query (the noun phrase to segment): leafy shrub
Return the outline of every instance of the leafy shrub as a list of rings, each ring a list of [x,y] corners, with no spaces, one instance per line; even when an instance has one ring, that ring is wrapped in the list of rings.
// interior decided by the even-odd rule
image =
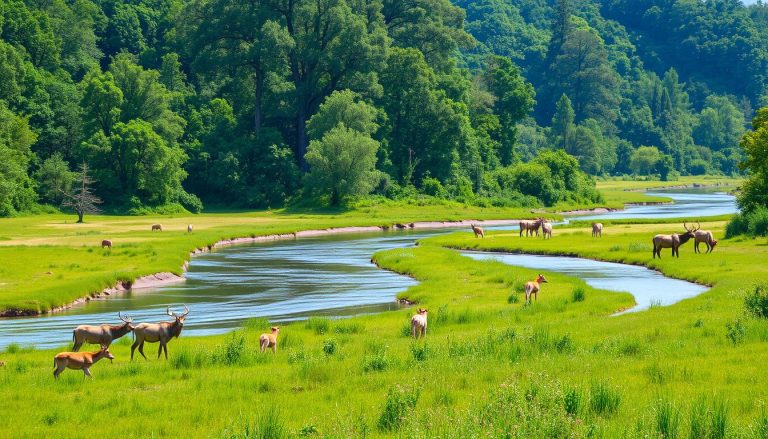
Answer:
[[[747,294],[745,298],[744,303],[747,312],[758,318],[768,319],[768,286],[764,284],[755,286],[752,292]]]
[[[247,357],[245,338],[242,333],[235,332],[224,345],[219,346],[213,355],[212,359],[214,363],[218,363],[230,366],[244,362]]]
[[[581,407],[581,399],[582,395],[577,389],[571,388],[565,392],[563,400],[563,405],[565,410],[567,414],[575,417],[579,414]]]
[[[414,360],[421,362],[426,360],[428,356],[429,352],[427,345],[418,343],[413,343],[411,346],[411,353]]]
[[[768,207],[763,206],[759,206],[748,212],[739,213],[734,215],[731,220],[726,226],[726,238],[730,238],[736,236],[744,234],[751,236],[768,236]]]
[[[740,319],[736,318],[733,322],[726,323],[726,336],[728,339],[734,346],[742,342],[746,334],[746,330]]]
[[[508,296],[507,301],[510,304],[518,303],[520,301],[519,294],[515,292],[513,292]]]
[[[334,339],[326,339],[323,343],[323,352],[328,356],[335,354],[338,348],[337,343]]]
[[[388,346],[381,344],[375,344],[369,348],[369,352],[365,356],[363,360],[363,368],[364,372],[369,372],[376,371],[378,372],[386,370],[390,366],[391,362],[387,355]]]
[[[425,177],[422,181],[422,190],[425,194],[439,198],[446,198],[448,194],[446,190],[438,179],[430,177]]]
[[[384,408],[379,418],[378,427],[381,431],[390,432],[399,430],[409,411],[416,407],[420,394],[420,389],[397,385],[390,388],[388,392]]]

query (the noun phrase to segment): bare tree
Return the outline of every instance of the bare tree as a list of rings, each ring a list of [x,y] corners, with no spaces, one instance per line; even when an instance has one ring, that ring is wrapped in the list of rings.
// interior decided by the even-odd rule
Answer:
[[[88,164],[84,162],[80,167],[79,174],[71,192],[67,192],[60,190],[65,197],[65,199],[62,204],[63,207],[71,207],[77,213],[78,217],[77,223],[83,223],[83,217],[85,213],[96,214],[102,211],[95,205],[103,202],[99,197],[92,193],[91,186],[95,181],[90,177]]]

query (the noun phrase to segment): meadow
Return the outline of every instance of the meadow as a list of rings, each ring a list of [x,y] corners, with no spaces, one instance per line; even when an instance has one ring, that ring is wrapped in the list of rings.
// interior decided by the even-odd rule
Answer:
[[[485,239],[475,239],[470,230],[423,240],[418,247],[386,251],[373,256],[380,267],[412,276],[421,282],[400,295],[430,309],[427,340],[415,342],[408,336],[412,308],[339,320],[317,318],[282,326],[277,355],[258,353],[258,336],[271,326],[266,320],[247,321],[239,331],[220,336],[180,338],[169,343],[170,361],[155,359],[153,344],[146,351],[150,359],[130,361],[130,338],[125,338],[113,345],[114,363],[103,360],[91,369],[95,379],[84,380],[80,371],[66,371],[57,382],[52,378],[52,355],[69,347],[65,339],[58,350],[38,350],[13,344],[0,357],[1,436],[34,437],[77,435],[85,428],[95,428],[100,435],[151,437],[457,437],[767,437],[768,417],[764,404],[768,391],[760,372],[768,359],[768,320],[754,310],[768,309],[761,286],[768,283],[763,261],[768,249],[765,241],[740,238],[721,240],[712,254],[695,255],[692,242],[683,246],[679,260],[664,250],[662,260],[651,259],[650,238],[656,233],[682,231],[682,224],[669,221],[643,224],[607,223],[603,239],[592,238],[585,223],[555,228],[554,239],[520,238],[517,232],[490,232]],[[617,316],[611,314],[634,304],[631,295],[596,290],[577,279],[550,272],[537,302],[525,307],[522,288],[537,272],[490,261],[475,261],[457,254],[454,248],[569,255],[649,266],[671,276],[713,286],[707,293],[671,306]],[[721,238],[725,220],[719,219],[701,224]],[[179,231],[188,219],[178,218]]]

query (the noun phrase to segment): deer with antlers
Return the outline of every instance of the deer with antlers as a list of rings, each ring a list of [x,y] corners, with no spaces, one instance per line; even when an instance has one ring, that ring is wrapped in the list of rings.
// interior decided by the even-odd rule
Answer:
[[[133,360],[134,350],[138,347],[139,353],[146,359],[143,349],[144,343],[148,342],[152,343],[159,342],[158,359],[163,351],[167,361],[168,357],[167,344],[173,337],[179,337],[183,327],[184,321],[189,312],[188,306],[184,305],[185,312],[181,314],[177,314],[170,311],[170,306],[166,311],[167,315],[174,317],[174,321],[168,321],[157,323],[141,323],[135,326],[134,332],[135,340],[131,347],[131,361]]]
[[[539,233],[539,229],[544,222],[544,218],[538,218],[535,220],[525,220],[519,222],[519,227],[520,237],[522,237],[524,231],[526,236],[531,236],[535,233],[538,238]]]
[[[660,259],[661,257],[661,249],[666,248],[672,248],[672,257],[677,256],[679,259],[679,247],[695,237],[695,232],[699,230],[700,226],[697,222],[697,227],[693,228],[694,227],[689,228],[686,223],[684,223],[685,233],[679,234],[676,233],[669,235],[660,234],[653,237],[653,256],[655,260],[657,254]]]
[[[73,343],[74,341],[73,351],[77,353],[84,343],[97,344],[109,347],[112,342],[134,330],[133,319],[128,316],[123,317],[119,311],[118,315],[123,324],[119,325],[107,325],[105,324],[97,326],[87,325],[80,325],[73,330]]]

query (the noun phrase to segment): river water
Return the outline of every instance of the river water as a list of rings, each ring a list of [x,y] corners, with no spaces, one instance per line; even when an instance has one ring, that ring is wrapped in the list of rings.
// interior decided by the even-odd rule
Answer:
[[[37,317],[0,319],[0,350],[12,343],[47,348],[67,345],[70,341],[73,327],[82,324],[118,323],[117,311],[131,315],[137,321],[164,321],[166,304],[181,312],[181,303],[187,304],[191,310],[184,329],[185,335],[206,335],[226,332],[239,326],[248,318],[265,317],[273,321],[291,321],[313,316],[341,317],[396,308],[395,295],[416,283],[413,279],[378,269],[370,262],[371,254],[381,250],[413,246],[417,239],[451,232],[456,229],[440,229],[340,235],[228,247],[194,257],[186,275],[186,282],[154,289],[144,289],[87,302],[56,314]],[[595,287],[633,293],[639,305],[637,311],[653,304],[667,305],[702,292],[704,288],[695,284],[667,278],[644,268],[590,261],[574,258],[563,258],[555,264],[550,259],[543,266],[540,257],[518,255],[491,255],[511,264],[562,272],[582,278]],[[708,191],[697,191],[689,193],[671,192],[659,193],[674,199],[675,205],[631,206],[624,211],[581,217],[589,219],[634,218],[702,217],[736,212],[735,199],[730,195]]]

